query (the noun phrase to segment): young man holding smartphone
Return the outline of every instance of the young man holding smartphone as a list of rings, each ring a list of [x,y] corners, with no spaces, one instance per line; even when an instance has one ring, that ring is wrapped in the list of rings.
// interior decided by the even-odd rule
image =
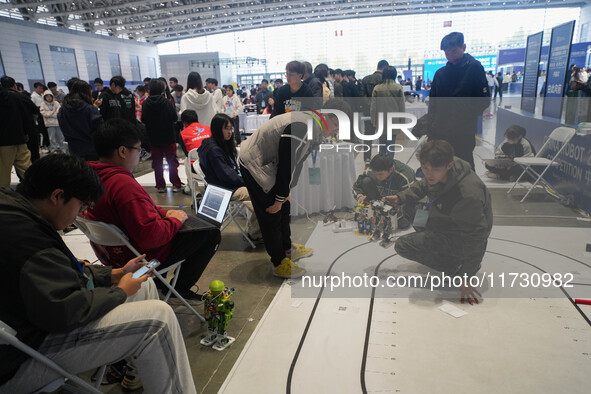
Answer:
[[[175,314],[167,304],[158,300],[158,293],[148,274],[134,279],[131,274],[143,265],[142,256],[132,259],[120,268],[89,265],[76,259],[57,232],[71,224],[76,216],[99,198],[103,190],[99,178],[84,160],[73,156],[55,154],[42,157],[28,169],[16,192],[8,188],[0,189],[0,254],[3,273],[0,277],[0,320],[16,329],[20,340],[47,356],[68,371],[76,374],[124,359],[132,358],[147,393],[196,393],[181,332]],[[55,373],[11,346],[3,344],[0,348],[0,393],[33,392],[59,377]],[[172,362],[176,368],[167,368]]]

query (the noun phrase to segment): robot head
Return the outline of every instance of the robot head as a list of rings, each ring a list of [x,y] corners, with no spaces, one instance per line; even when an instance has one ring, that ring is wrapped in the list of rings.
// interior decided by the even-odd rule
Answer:
[[[225,288],[225,283],[219,280],[215,280],[210,283],[209,288],[213,295],[217,295],[221,293]]]

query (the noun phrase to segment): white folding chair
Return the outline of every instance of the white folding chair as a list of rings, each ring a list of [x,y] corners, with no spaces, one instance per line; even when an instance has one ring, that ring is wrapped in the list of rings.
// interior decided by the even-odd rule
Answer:
[[[246,211],[246,207],[241,201],[231,201],[230,203],[220,230],[221,233],[227,226],[233,222],[238,228],[243,237],[249,244],[251,248],[256,249],[256,246],[249,237],[246,231],[236,219],[241,215],[248,218]],[[204,183],[205,187],[207,186],[207,182],[205,180],[205,176],[200,165],[199,159],[195,151],[194,157],[189,160],[194,160],[193,167],[195,171],[195,178]],[[195,213],[198,209],[196,198],[194,197],[194,201]],[[193,183],[191,183],[191,188],[194,196],[195,196],[195,191],[193,188]],[[189,154],[189,159],[191,156],[192,150]]]
[[[420,149],[425,142],[427,142],[428,136],[426,135],[422,135],[417,142],[417,144],[413,151],[407,160],[405,164],[408,165],[409,163],[413,158],[420,150]]]
[[[60,375],[62,377],[51,382],[34,393],[52,392],[63,386],[69,380],[80,386],[84,390],[78,390],[74,387],[67,385],[68,391],[76,393],[90,393],[99,394],[103,393],[98,389],[106,369],[106,365],[101,367],[97,376],[97,382],[95,387],[86,382],[74,374],[67,371],[48,357],[19,340],[16,336],[16,331],[4,322],[0,320],[0,344],[5,345],[10,345],[16,348]]]
[[[193,165],[190,163],[199,161],[198,152],[197,148],[192,150],[188,152],[187,158],[185,161],[185,165],[187,177],[190,187],[193,198],[193,205],[195,210],[197,210],[198,204],[200,201],[198,197],[198,187],[202,186],[205,187],[206,185],[205,178],[203,173],[198,165]]]
[[[90,220],[82,217],[77,217],[74,223],[92,242],[98,245],[109,246],[126,246],[137,256],[141,255],[131,244],[127,235],[115,225],[97,221]],[[182,260],[160,270],[154,270],[153,273],[169,290],[164,299],[165,303],[169,298],[173,294],[189,309],[198,317],[201,322],[205,322],[205,320],[177,291],[175,287],[182,264],[185,260]],[[166,279],[166,274],[170,271],[176,269],[171,284]]]
[[[527,191],[527,192],[520,202],[524,202],[534,187],[539,183],[546,183],[543,177],[549,168],[553,166],[559,166],[559,164],[556,160],[562,151],[564,149],[575,134],[577,130],[567,127],[559,127],[554,129],[535,157],[519,157],[514,159],[515,163],[519,164],[524,170],[506,194],[510,194],[515,187],[526,173],[527,173],[536,178]],[[562,145],[551,158],[545,157],[547,148],[551,141],[554,143],[561,143]],[[540,174],[532,167],[544,167]]]

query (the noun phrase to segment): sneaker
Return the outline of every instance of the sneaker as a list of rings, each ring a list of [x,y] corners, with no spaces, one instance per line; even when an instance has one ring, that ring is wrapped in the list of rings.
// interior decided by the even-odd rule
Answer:
[[[188,185],[184,187],[182,193],[187,195],[191,195],[191,189],[189,185]]]
[[[264,244],[264,241],[262,237],[254,237],[249,234],[248,233],[248,237],[251,242],[256,245],[259,245]]]
[[[289,257],[285,257],[281,262],[280,265],[274,268],[273,275],[277,277],[287,279],[294,278],[298,278],[302,276],[306,273],[306,270],[293,262]]]
[[[313,255],[313,249],[311,248],[306,248],[304,245],[300,244],[292,243],[291,256],[290,256],[292,261],[297,261],[302,258],[309,257]]]
[[[173,193],[175,193],[180,192],[184,190],[184,185],[182,184],[179,186],[175,186],[173,185],[172,189]]]
[[[157,188],[157,192],[160,193],[166,193],[167,191],[166,187],[160,187],[162,188]]]
[[[124,378],[124,371],[127,364],[125,360],[122,360],[118,362],[107,366],[105,373],[101,382],[101,385],[107,385],[115,383],[121,383]],[[91,377],[91,381],[95,382],[98,378],[98,374],[100,366]]]
[[[128,364],[125,375],[121,383],[122,388],[129,390],[136,390],[142,387],[142,383],[140,379],[136,369],[132,367]]]

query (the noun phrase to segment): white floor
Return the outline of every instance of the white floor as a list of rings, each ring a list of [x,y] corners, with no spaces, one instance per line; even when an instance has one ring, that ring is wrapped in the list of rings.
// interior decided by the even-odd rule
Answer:
[[[591,360],[591,327],[561,291],[527,290],[520,295],[509,291],[496,292],[489,282],[482,289],[483,303],[473,306],[460,304],[455,290],[434,291],[418,288],[403,290],[378,287],[373,295],[370,287],[336,299],[327,286],[320,296],[319,289],[301,291],[302,280],[285,282],[222,387],[219,393],[358,393],[363,392],[402,393],[554,393],[558,392],[587,393],[591,383],[588,371]],[[570,296],[590,298],[591,258],[583,254],[582,247],[588,239],[588,229],[562,228],[494,227],[481,272],[494,273],[496,287],[500,287],[499,275],[513,273],[572,273],[576,286],[566,289]],[[352,233],[333,234],[328,227],[317,226],[308,243],[315,251],[312,257],[301,261],[309,272],[326,274],[331,263],[333,275],[373,275],[381,261],[377,274],[382,280],[388,275],[427,272],[420,266],[396,256],[393,247],[384,249]],[[442,305],[465,314],[457,319],[439,309]],[[590,317],[591,307],[581,306]]]

